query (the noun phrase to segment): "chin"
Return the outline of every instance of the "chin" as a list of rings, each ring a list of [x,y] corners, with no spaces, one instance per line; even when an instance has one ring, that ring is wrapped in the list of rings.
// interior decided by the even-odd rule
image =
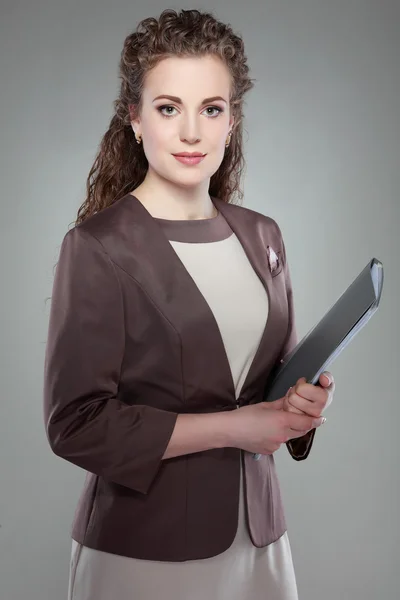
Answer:
[[[194,172],[196,171],[189,172],[192,167],[188,167],[186,174],[175,170],[173,172],[169,172],[166,176],[168,180],[178,185],[191,186],[195,186],[201,184],[204,180],[208,178],[208,174],[200,171]]]

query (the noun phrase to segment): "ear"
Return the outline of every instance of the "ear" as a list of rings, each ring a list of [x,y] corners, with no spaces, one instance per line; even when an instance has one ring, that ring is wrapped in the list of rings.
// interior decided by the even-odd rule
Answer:
[[[233,125],[235,121],[234,117],[233,116],[232,114],[230,118],[229,125],[230,131],[232,131]]]
[[[128,106],[130,118],[131,123],[136,132],[140,127],[140,118],[137,114],[136,107],[137,106],[133,104],[129,104]]]

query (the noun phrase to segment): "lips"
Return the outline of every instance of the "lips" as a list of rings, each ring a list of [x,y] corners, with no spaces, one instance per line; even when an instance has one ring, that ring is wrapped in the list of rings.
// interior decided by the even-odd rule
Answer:
[[[188,154],[172,155],[174,156],[176,160],[185,165],[196,165],[200,163],[205,157],[205,155],[202,155],[197,153],[195,154]]]
[[[175,156],[180,157],[186,157],[190,158],[201,157],[205,156],[205,154],[199,153],[192,153],[185,152],[181,153],[177,153],[173,155]]]

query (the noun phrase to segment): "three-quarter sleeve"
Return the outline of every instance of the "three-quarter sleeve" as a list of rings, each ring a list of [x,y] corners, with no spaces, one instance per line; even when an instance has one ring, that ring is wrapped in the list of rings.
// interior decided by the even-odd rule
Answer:
[[[43,396],[46,433],[51,447],[55,454],[86,470],[118,484],[146,494],[158,472],[175,425],[177,414],[143,404],[124,404],[118,398],[118,388],[125,347],[125,329],[123,300],[116,267],[98,240],[82,228],[76,227],[66,234],[62,242],[53,285],[45,359]]]
[[[298,339],[296,327],[293,294],[293,290],[284,242],[282,240],[282,245],[284,257],[284,265],[283,265],[289,313],[289,323],[288,332],[283,351],[281,355],[281,362],[285,360],[298,343]],[[286,443],[289,452],[293,459],[298,461],[306,459],[310,452],[313,442],[316,430],[317,429],[313,428],[303,436],[298,438],[293,438]]]

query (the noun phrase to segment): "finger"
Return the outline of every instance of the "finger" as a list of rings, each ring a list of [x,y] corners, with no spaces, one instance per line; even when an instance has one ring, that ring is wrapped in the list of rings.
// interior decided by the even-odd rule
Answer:
[[[319,383],[325,388],[331,386],[334,380],[332,375],[330,372],[326,371],[320,375],[319,379]]]
[[[289,388],[288,393],[287,391],[286,395],[283,400],[283,410],[288,411],[296,412],[300,414],[305,414],[303,410],[301,410],[295,406],[296,405],[290,403],[289,398],[289,396],[292,397],[291,392],[292,388]]]
[[[289,432],[288,437],[289,435],[289,440],[294,438],[298,438],[302,437],[307,434],[310,430],[299,431],[299,430],[290,429]]]
[[[329,389],[318,385],[314,385],[310,383],[302,383],[295,386],[293,392],[302,397],[302,398],[311,402],[315,402],[324,404],[326,399],[326,394]]]
[[[299,411],[299,412],[316,418],[320,416],[321,408],[317,403],[304,398],[296,394],[292,394],[288,396],[287,400],[288,410],[292,409],[294,411]]]
[[[284,412],[285,417],[287,421],[288,428],[293,429],[299,431],[309,430],[318,427],[326,420],[325,417],[318,417],[316,418],[311,416],[298,414],[291,412]]]
[[[288,438],[291,439],[295,437],[301,437],[305,435],[311,431],[312,430],[321,426],[326,422],[326,418],[321,416],[321,420],[320,424],[313,426],[315,427],[310,427],[306,429],[300,429],[291,427],[287,429],[288,433]]]

